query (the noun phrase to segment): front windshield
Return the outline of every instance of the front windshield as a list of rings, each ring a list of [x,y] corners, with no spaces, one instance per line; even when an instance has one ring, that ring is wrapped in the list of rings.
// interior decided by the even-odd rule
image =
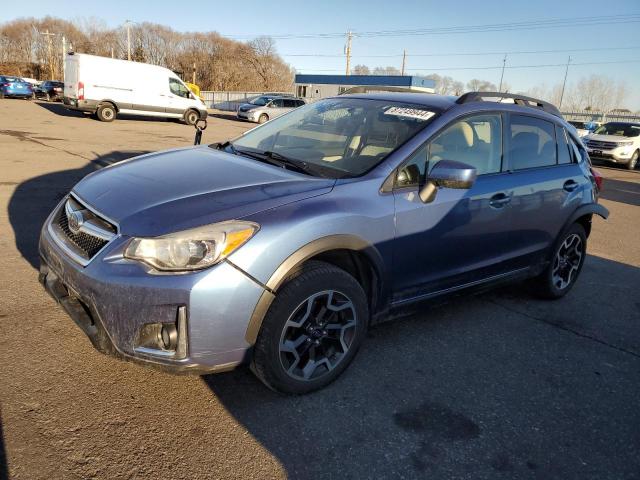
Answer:
[[[253,105],[260,106],[265,106],[268,102],[272,100],[273,97],[262,96],[257,98],[250,101],[249,103]]]
[[[425,106],[382,100],[347,98],[332,98],[305,105],[248,132],[231,143],[237,151],[268,152],[283,156],[293,160],[303,162],[310,167],[316,167],[334,177],[358,176],[368,171],[421,130],[431,121],[436,114]]]
[[[615,122],[611,122],[597,128],[594,133],[596,134],[609,135],[621,136],[628,137],[635,137],[640,135],[640,124],[634,124]]]

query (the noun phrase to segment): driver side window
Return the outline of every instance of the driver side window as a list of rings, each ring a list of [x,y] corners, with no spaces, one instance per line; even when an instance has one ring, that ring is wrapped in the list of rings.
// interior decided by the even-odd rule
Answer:
[[[185,98],[189,98],[190,94],[189,90],[178,80],[174,78],[169,78],[169,87],[172,94]]]
[[[484,114],[475,116],[467,117],[450,125],[430,141],[413,154],[406,164],[398,170],[395,183],[396,188],[419,186],[425,180],[425,174],[431,170],[435,164],[442,160],[453,160],[465,163],[476,168],[478,175],[501,172],[502,156],[502,123],[500,114]]]

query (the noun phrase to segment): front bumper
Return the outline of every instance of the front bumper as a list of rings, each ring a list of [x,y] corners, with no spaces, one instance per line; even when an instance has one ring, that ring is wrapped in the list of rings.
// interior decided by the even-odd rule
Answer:
[[[634,151],[634,147],[619,147],[614,149],[604,150],[600,150],[587,147],[587,151],[591,159],[595,159],[607,161],[615,163],[626,164],[630,161]]]
[[[244,112],[238,111],[237,112],[237,118],[243,120],[245,120],[253,122],[257,122],[256,114],[251,111]]]
[[[63,308],[88,337],[96,349],[104,353],[154,366],[170,372],[207,373],[230,370],[246,360],[251,347],[245,339],[246,329],[254,309],[264,289],[239,270],[225,262],[204,271],[189,274],[165,275],[150,273],[142,264],[122,258],[121,253],[128,239],[119,236],[84,267],[74,261],[59,247],[46,227],[42,231],[39,248],[41,259],[40,280],[47,291]],[[141,347],[141,331],[146,324],[175,322],[181,308],[186,314],[186,355],[182,358],[174,358],[160,352],[154,353]]]

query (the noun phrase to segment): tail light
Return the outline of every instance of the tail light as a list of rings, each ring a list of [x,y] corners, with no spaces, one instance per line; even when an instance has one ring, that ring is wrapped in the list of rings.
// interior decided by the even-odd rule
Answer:
[[[82,82],[78,82],[77,91],[77,99],[80,100],[84,100],[84,83]]]
[[[603,186],[604,178],[598,170],[592,167],[591,166],[590,170],[593,177],[596,185],[599,192],[603,190]]]
[[[5,87],[9,87],[12,85],[9,83],[2,83],[1,86]]]

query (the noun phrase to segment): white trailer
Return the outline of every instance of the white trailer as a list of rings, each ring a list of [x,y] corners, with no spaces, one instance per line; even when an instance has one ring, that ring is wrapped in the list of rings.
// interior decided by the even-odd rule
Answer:
[[[194,125],[199,119],[207,118],[207,109],[201,99],[194,95],[179,77],[169,69],[155,65],[70,52],[65,58],[64,103],[68,108],[94,114],[102,121],[113,121],[117,115],[131,114],[155,117],[177,118]]]

